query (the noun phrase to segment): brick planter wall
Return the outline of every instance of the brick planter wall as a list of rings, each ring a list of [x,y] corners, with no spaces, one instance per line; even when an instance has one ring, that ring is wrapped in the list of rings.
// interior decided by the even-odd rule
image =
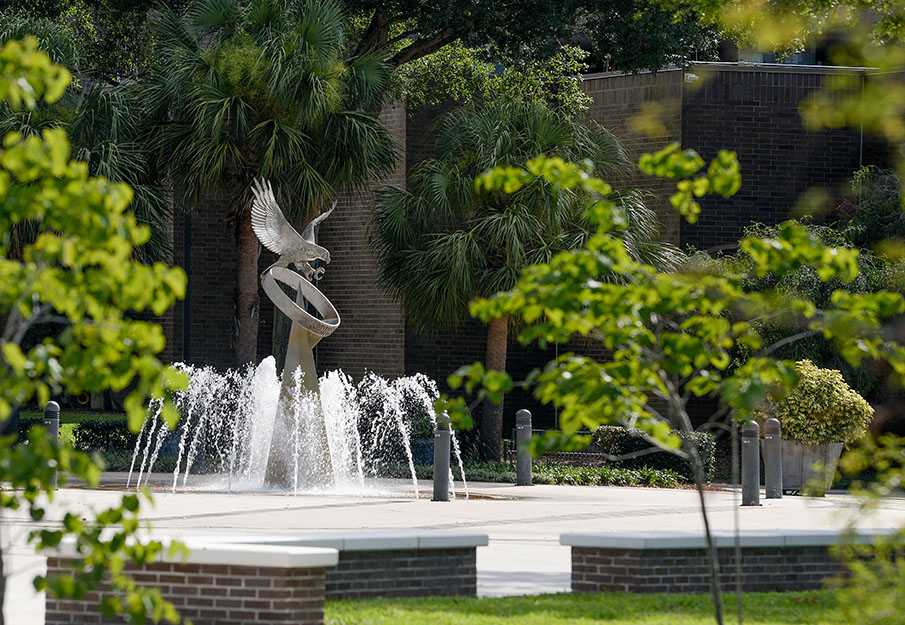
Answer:
[[[621,591],[644,593],[665,592],[698,593],[710,592],[710,577],[706,552],[702,549],[660,549],[656,550],[608,549],[572,547],[572,591],[577,592]],[[798,547],[779,551],[775,547],[742,548],[742,561],[743,567],[742,586],[745,591],[779,591],[819,589],[825,578],[845,572],[842,564],[830,556],[826,547]],[[736,566],[733,547],[718,549],[722,583],[725,588],[735,588]]]
[[[327,570],[326,581],[326,597],[332,599],[378,597],[445,596],[476,596],[476,551],[474,547],[424,550],[352,551],[341,552],[338,566]]]
[[[246,623],[265,625],[292,623],[296,625],[319,625],[323,623],[324,588],[325,584],[324,568],[301,569],[205,564],[156,563],[137,569],[127,570],[139,584],[160,588],[164,598],[173,603],[184,619],[191,619],[195,625],[240,625]],[[123,623],[121,618],[104,618],[98,611],[98,602],[103,593],[110,591],[108,586],[79,600],[58,600],[47,597],[45,625]],[[68,573],[65,559],[50,557],[47,562],[48,575]]]
[[[664,592],[701,593],[710,591],[710,577],[705,538],[701,532],[603,532],[569,533],[561,535],[561,543],[572,547],[572,591],[579,592],[622,591],[644,593]],[[871,543],[877,536],[887,534],[894,530],[859,530],[854,536],[836,531],[775,530],[760,532],[742,531],[739,536],[742,570],[742,588],[746,591],[783,591],[820,589],[827,578],[846,573],[845,566],[831,555],[830,548],[834,545],[853,540],[860,544]],[[734,588],[736,581],[735,536],[733,532],[718,531],[712,534],[718,554],[721,582],[725,588]]]

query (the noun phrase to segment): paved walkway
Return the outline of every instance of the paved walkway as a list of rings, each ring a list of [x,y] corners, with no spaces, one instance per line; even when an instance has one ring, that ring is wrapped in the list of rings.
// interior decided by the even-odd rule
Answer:
[[[703,528],[697,492],[691,490],[533,485],[529,487],[485,483],[469,484],[471,498],[442,503],[413,497],[412,485],[399,480],[380,483],[383,493],[373,492],[361,497],[346,494],[292,495],[261,493],[168,492],[163,486],[154,493],[155,505],[144,514],[158,536],[210,535],[220,533],[290,533],[295,530],[420,528],[427,529],[466,529],[489,534],[490,545],[478,549],[479,595],[492,596],[569,591],[569,548],[558,546],[559,534],[569,531],[594,530],[693,530]],[[833,494],[821,499],[787,497],[780,500],[762,500],[763,507],[739,509],[737,493],[726,490],[705,493],[712,527],[733,530],[737,519],[740,529],[838,529],[853,521],[860,527],[886,528],[905,525],[905,499],[888,499],[871,513],[862,512],[850,497]],[[43,599],[30,590],[28,579],[41,572],[44,561],[29,554],[23,542],[27,531],[38,526],[23,518],[5,517],[2,530],[4,545],[12,545],[8,561],[13,570],[6,615],[12,625],[40,625],[43,621]],[[50,516],[40,525],[52,527],[65,511],[89,512],[115,503],[121,496],[126,477],[122,474],[105,474],[102,489],[69,488],[59,491]],[[154,483],[167,484],[172,476],[155,477]],[[430,492],[430,483],[422,482],[422,497]]]

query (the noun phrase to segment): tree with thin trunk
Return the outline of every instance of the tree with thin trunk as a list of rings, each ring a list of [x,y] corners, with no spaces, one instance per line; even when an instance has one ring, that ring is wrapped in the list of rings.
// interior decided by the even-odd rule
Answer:
[[[341,192],[357,189],[391,170],[396,157],[391,137],[376,117],[388,82],[388,68],[374,56],[344,57],[346,16],[333,0],[194,0],[180,13],[163,9],[153,27],[157,68],[141,85],[149,116],[159,121],[153,133],[154,143],[187,207],[197,206],[202,192],[226,193],[228,200],[228,218],[234,229],[237,266],[235,297],[236,330],[235,341],[237,365],[256,361],[259,307],[258,272],[259,243],[250,225],[251,182],[257,178],[269,179],[289,219],[300,223]]]
[[[439,128],[436,159],[425,161],[410,173],[407,189],[389,185],[378,190],[372,242],[380,267],[379,283],[403,304],[410,322],[420,332],[455,326],[467,317],[469,301],[513,288],[526,266],[548,261],[559,251],[582,247],[592,231],[582,194],[558,190],[541,180],[513,194],[477,190],[474,177],[495,166],[516,166],[542,153],[585,162],[595,171],[612,178],[631,166],[624,149],[613,135],[593,122],[578,122],[542,103],[499,102],[463,108],[448,115]],[[674,247],[657,242],[658,224],[654,211],[644,205],[642,194],[624,191],[610,198],[619,205],[627,225],[621,232],[632,255],[668,269],[682,256]],[[505,371],[510,319],[503,315],[488,324],[485,362],[489,370]],[[480,421],[481,449],[484,458],[499,459],[502,434],[502,404],[487,404]]]

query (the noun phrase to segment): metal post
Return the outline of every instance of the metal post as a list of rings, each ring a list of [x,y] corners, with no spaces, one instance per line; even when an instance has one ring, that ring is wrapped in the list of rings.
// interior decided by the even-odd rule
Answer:
[[[532,461],[529,449],[529,444],[532,434],[532,416],[530,412],[524,408],[516,412],[516,441],[517,463],[517,485],[532,485]]]
[[[767,499],[777,499],[782,498],[782,462],[781,425],[778,419],[770,418],[765,421],[764,428],[763,450],[765,479],[765,491]]]
[[[752,420],[745,423],[743,427],[742,438],[742,506],[759,506],[760,486],[760,429],[758,423]]]
[[[58,403],[54,401],[49,401],[45,406],[42,424],[46,431],[49,438],[55,442],[59,442],[59,425],[60,407]],[[57,485],[57,476],[55,471],[53,480],[53,484]]]
[[[449,501],[450,450],[450,441],[449,416],[444,413],[437,416],[434,443],[433,486],[433,501]]]

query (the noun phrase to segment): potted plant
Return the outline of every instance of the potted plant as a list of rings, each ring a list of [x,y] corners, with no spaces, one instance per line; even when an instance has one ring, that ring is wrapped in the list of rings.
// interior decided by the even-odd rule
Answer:
[[[404,418],[408,427],[413,464],[420,465],[433,465],[434,459],[434,422],[432,416],[422,404],[409,401],[405,403]]]
[[[781,401],[771,402],[769,412],[782,423],[783,489],[800,491],[813,481],[825,490],[831,485],[842,449],[860,438],[865,434],[874,414],[868,402],[847,384],[839,371],[819,368],[807,359],[795,363],[799,379],[797,384]]]

